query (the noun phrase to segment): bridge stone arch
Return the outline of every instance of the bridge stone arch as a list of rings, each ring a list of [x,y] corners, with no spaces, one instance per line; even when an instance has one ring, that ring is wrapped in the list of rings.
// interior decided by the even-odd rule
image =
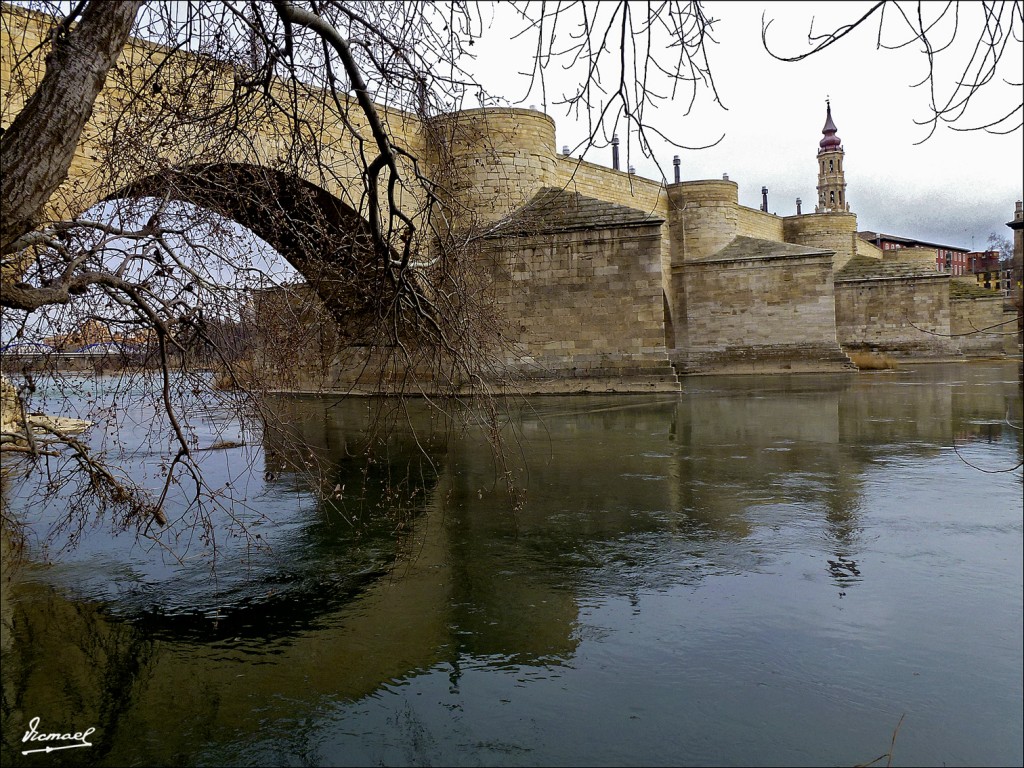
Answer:
[[[225,162],[202,164],[150,175],[123,187],[105,199],[156,197],[189,203],[211,211],[250,230],[278,252],[303,278],[338,322],[353,334],[381,300],[381,294],[391,289],[386,260],[390,254],[378,254],[373,247],[367,222],[358,212],[323,188],[294,175],[255,165]]]

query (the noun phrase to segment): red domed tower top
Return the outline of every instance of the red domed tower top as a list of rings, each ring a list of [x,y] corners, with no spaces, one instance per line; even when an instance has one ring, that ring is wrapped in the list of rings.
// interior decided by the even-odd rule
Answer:
[[[830,103],[827,99],[827,113],[826,122],[822,130],[823,137],[819,143],[819,152],[834,151],[841,148],[841,140],[836,134],[837,130],[831,115]]]

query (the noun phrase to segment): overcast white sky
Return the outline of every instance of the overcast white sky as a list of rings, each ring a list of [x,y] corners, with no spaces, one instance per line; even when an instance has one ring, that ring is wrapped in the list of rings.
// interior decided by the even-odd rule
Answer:
[[[816,13],[815,29],[859,18],[871,3],[769,3],[706,2],[707,14],[719,20],[713,27],[718,44],[708,50],[720,97],[728,110],[722,110],[705,94],[689,118],[681,118],[685,104],[668,104],[659,110],[657,126],[682,144],[703,145],[726,133],[720,145],[705,150],[680,150],[667,145],[658,153],[661,169],[634,150],[631,160],[640,176],[672,178],[672,154],[681,155],[683,179],[721,178],[724,172],[739,184],[741,204],[758,208],[762,184],[769,188],[769,209],[781,215],[795,214],[795,198],[802,198],[805,212],[813,209],[816,193],[816,153],[825,119],[825,98],[830,96],[838,134],[844,143],[848,198],[861,228],[953,245],[982,249],[990,232],[1011,236],[1006,224],[1024,187],[1024,133],[1020,130],[1002,137],[981,132],[955,132],[942,125],[923,145],[914,146],[927,132],[913,122],[928,117],[928,92],[910,86],[923,76],[925,60],[918,47],[897,51],[875,49],[877,23],[862,28],[832,48],[800,63],[779,62],[767,54],[761,43],[761,11],[775,19],[768,42],[778,41],[777,51],[794,54],[806,51],[808,26]],[[479,74],[489,91],[513,98],[522,96],[524,86],[509,63],[527,61],[528,54],[508,41],[515,24],[500,16],[479,48]],[[975,115],[981,121],[1022,102],[1022,86],[996,83]],[[557,147],[576,144],[583,132],[559,106],[546,109],[557,123]],[[1000,76],[1021,81],[1024,44],[1011,42]],[[604,148],[588,151],[586,159],[611,165],[611,150]],[[535,93],[524,101],[542,106]]]

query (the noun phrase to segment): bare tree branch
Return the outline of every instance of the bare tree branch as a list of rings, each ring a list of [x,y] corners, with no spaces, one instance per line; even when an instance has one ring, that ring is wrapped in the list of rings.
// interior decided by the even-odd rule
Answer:
[[[41,210],[58,186],[66,177],[81,133],[92,112],[94,103],[106,81],[107,74],[128,39],[134,19],[145,0],[127,0],[114,3],[87,3],[76,25],[70,23],[77,10],[53,30],[53,47],[47,58],[46,74],[36,90],[0,139],[0,154],[4,159],[4,171],[0,181],[0,254],[8,254],[11,244],[39,223]]]
[[[919,46],[925,65],[925,76],[911,86],[925,89],[928,94],[928,115],[914,122],[927,128],[927,133],[918,143],[926,142],[942,123],[956,131],[982,131],[1002,135],[1019,131],[1024,123],[1024,103],[1019,89],[1023,83],[1015,51],[1024,40],[1024,3],[1006,1],[927,3],[906,3],[890,0],[874,4],[856,20],[822,33],[815,33],[813,19],[808,32],[809,50],[791,55],[779,53],[768,44],[768,30],[775,21],[762,16],[762,43],[770,55],[781,61],[796,62],[817,55],[867,26],[869,20],[876,19],[875,49],[894,50]],[[1013,87],[1007,106],[984,118],[971,118],[977,97],[999,83]]]

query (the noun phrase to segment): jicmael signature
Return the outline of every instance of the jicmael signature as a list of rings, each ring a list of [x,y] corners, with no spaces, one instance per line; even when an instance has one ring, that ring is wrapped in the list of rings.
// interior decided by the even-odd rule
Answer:
[[[43,733],[38,730],[41,718],[36,715],[29,723],[30,728],[25,733],[22,742],[69,741],[75,743],[31,749],[21,751],[23,755],[41,752],[48,753],[59,750],[93,746],[87,740],[90,735],[95,732],[95,728],[91,727],[82,732],[70,733]]]

